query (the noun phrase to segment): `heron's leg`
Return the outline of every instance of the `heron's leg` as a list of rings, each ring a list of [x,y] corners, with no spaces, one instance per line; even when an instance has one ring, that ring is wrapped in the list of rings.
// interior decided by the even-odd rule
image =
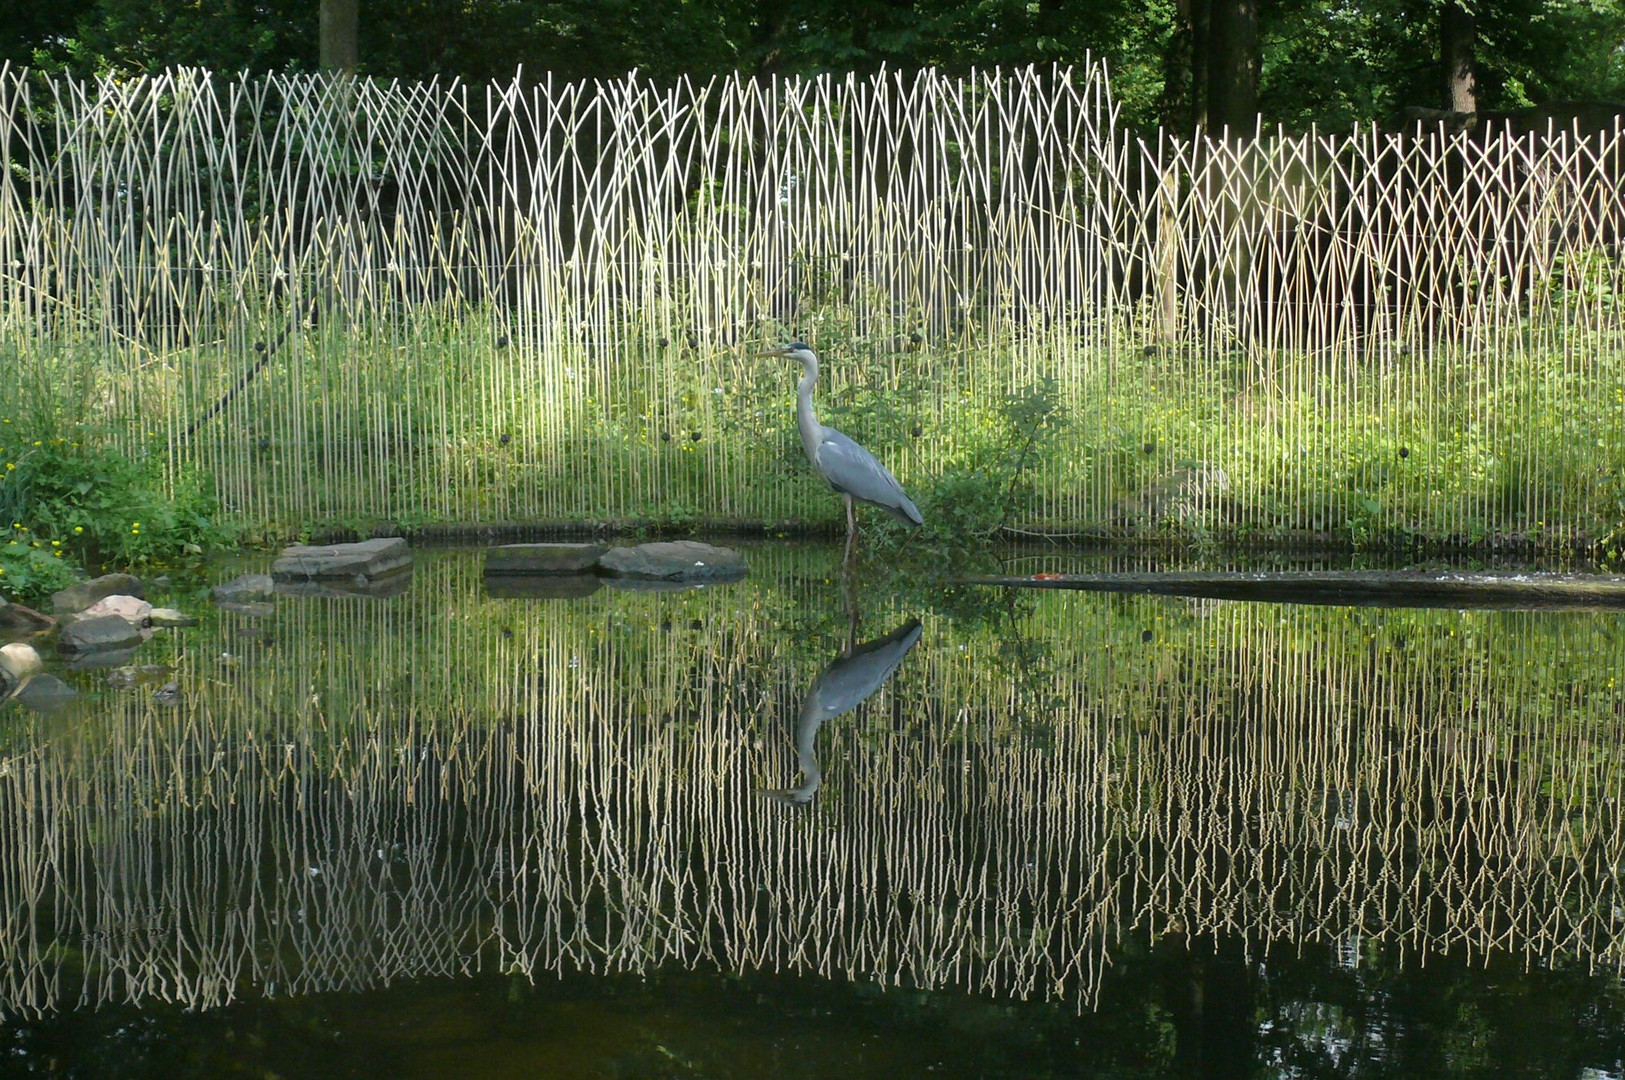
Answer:
[[[855,651],[859,619],[859,611],[854,586],[853,568],[850,560],[843,564],[841,577],[842,593],[847,608],[848,618],[848,632],[845,649],[845,656],[852,656]]]
[[[854,555],[857,536],[857,527],[855,517],[855,505],[853,497],[849,494],[845,494],[848,528],[845,559],[849,565]]]

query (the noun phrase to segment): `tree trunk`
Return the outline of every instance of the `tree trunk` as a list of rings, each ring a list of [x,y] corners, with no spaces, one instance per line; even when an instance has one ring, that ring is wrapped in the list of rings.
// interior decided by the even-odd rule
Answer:
[[[1475,62],[1475,46],[1476,30],[1474,14],[1460,5],[1459,0],[1447,0],[1440,12],[1440,51],[1446,74],[1447,108],[1460,113],[1476,113],[1478,108]]]
[[[1194,135],[1207,129],[1210,103],[1209,82],[1211,39],[1211,0],[1187,0],[1190,25],[1190,67],[1189,72],[1190,118],[1187,133]]]
[[[358,39],[359,0],[319,0],[319,67],[325,71],[354,72],[359,61]]]
[[[1256,0],[1211,0],[1210,8],[1207,119],[1209,131],[1215,134],[1228,126],[1232,137],[1249,137],[1256,128],[1260,61],[1258,37]]]
[[[1207,0],[1178,0],[1174,30],[1163,59],[1163,87],[1159,110],[1161,125],[1170,134],[1190,136],[1205,126],[1206,56]]]

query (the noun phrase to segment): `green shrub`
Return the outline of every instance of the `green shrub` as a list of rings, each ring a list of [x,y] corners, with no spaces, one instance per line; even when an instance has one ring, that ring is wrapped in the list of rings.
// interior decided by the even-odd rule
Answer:
[[[40,541],[26,526],[15,522],[5,533],[7,538],[0,546],[0,593],[19,602],[37,605],[52,593],[75,583],[81,575],[77,563],[67,558],[61,541]]]
[[[39,539],[58,541],[83,562],[130,566],[173,560],[232,539],[232,530],[220,521],[212,498],[198,476],[186,473],[177,479],[172,493],[165,490],[157,452],[132,458],[109,446],[61,437],[8,440],[0,433],[0,450],[7,476],[0,484],[0,518],[27,525]]]
[[[26,603],[36,602],[83,575],[85,566],[129,567],[174,561],[235,540],[235,528],[222,521],[207,482],[194,472],[166,478],[164,449],[153,442],[134,454],[119,449],[115,434],[90,420],[95,403],[102,400],[94,367],[86,357],[66,353],[44,360],[32,358],[15,366],[20,374],[0,408],[0,527],[7,535],[0,548],[0,594]]]

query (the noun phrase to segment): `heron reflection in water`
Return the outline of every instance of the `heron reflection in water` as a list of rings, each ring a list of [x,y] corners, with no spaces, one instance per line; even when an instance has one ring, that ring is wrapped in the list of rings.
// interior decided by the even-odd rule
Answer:
[[[796,788],[765,792],[769,797],[789,805],[803,805],[809,802],[821,784],[822,777],[815,751],[816,734],[824,722],[851,710],[875,693],[892,675],[919,640],[922,632],[921,622],[916,617],[882,637],[853,647],[826,667],[815,681],[802,703],[795,734],[796,751],[803,782]]]

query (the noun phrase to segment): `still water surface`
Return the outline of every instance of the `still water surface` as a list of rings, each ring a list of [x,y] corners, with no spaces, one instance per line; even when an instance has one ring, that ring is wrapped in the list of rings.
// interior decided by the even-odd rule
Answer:
[[[951,590],[865,577],[843,592],[832,551],[756,547],[748,581],[690,592],[599,591],[569,600],[491,596],[476,552],[421,552],[409,586],[393,598],[279,597],[273,613],[247,617],[178,597],[205,622],[148,643],[140,660],[172,664],[180,695],[108,687],[101,672],[65,674],[82,696],[58,712],[0,711],[0,1075],[509,1077],[1042,1076],[1625,1076],[1625,829],[1622,825],[1625,637],[1610,614],[1320,608],[1077,594]]]

